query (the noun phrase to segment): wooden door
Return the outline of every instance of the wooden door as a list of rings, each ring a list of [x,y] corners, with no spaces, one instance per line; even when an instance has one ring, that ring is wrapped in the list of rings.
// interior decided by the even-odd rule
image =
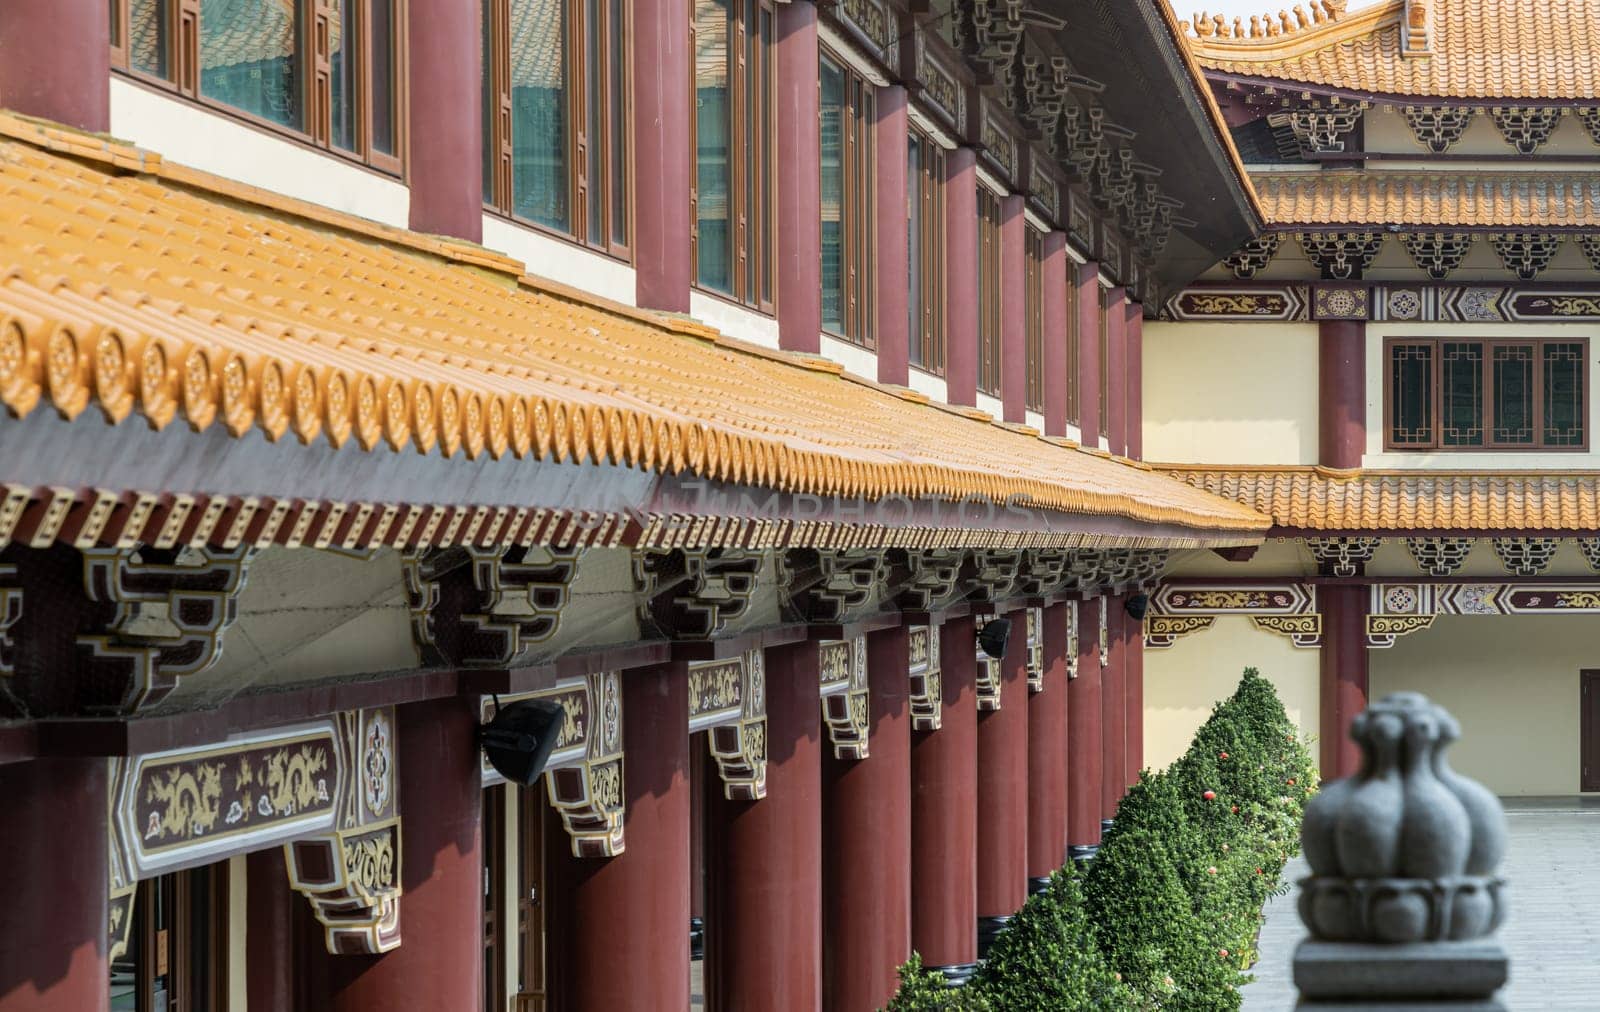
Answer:
[[[1581,674],[1581,731],[1580,738],[1581,760],[1580,790],[1586,792],[1600,791],[1600,670],[1583,670]]]
[[[538,785],[522,791],[519,801],[518,866],[520,887],[516,902],[517,937],[520,953],[518,990],[516,1012],[547,1012],[550,985],[547,972],[546,917],[546,838],[552,835],[558,845],[564,842],[564,833],[547,834],[547,824],[555,818],[545,798],[544,781],[542,777]]]

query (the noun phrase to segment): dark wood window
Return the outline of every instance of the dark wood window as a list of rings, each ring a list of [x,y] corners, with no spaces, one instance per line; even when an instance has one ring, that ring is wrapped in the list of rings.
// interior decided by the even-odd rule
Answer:
[[[1100,286],[1098,294],[1100,308],[1098,335],[1098,397],[1098,423],[1100,436],[1109,436],[1108,414],[1109,394],[1109,378],[1110,322],[1109,318],[1110,300],[1110,291]]]
[[[1587,340],[1577,339],[1476,340],[1392,338],[1386,341],[1386,448],[1394,450],[1579,450],[1587,448]]]
[[[693,33],[695,118],[694,122],[693,253],[697,286],[767,312],[773,312],[772,255],[775,217],[772,178],[773,11],[769,0],[695,0]]]
[[[484,197],[489,208],[626,260],[630,247],[628,29],[629,5],[622,0],[485,0],[483,25]]]
[[[1001,374],[1002,283],[1001,236],[1001,202],[999,196],[980,184],[977,199],[978,233],[976,262],[978,273],[978,354],[977,387],[980,392],[996,396],[1000,394]]]
[[[1026,407],[1030,410],[1043,412],[1045,380],[1043,369],[1044,316],[1044,235],[1030,225],[1025,227],[1026,357]]]
[[[823,330],[869,348],[875,347],[875,313],[873,254],[876,233],[874,190],[874,143],[875,98],[872,83],[825,53],[819,60],[819,104],[821,187],[821,317]]]
[[[1079,389],[1080,337],[1079,298],[1076,280],[1077,266],[1068,256],[1066,277],[1062,280],[1066,289],[1067,339],[1066,412],[1068,423],[1079,425],[1081,416]]]
[[[548,1007],[551,988],[546,918],[548,853],[547,846],[568,846],[568,838],[547,802],[545,778],[535,786],[520,791],[518,801],[519,812],[516,857],[518,888],[515,911],[519,957],[518,970],[518,1012],[541,1012]]]
[[[220,863],[146,880],[137,885],[126,954],[112,962],[110,973],[110,1008],[115,1012],[222,1012],[227,1003],[228,927],[227,902],[228,864]]]
[[[1580,792],[1600,792],[1600,718],[1600,681],[1600,670],[1591,670],[1580,671]]]
[[[909,140],[907,164],[909,363],[938,376],[943,374],[945,350],[945,263],[943,178],[945,170],[943,149],[924,135],[912,130]]]
[[[319,146],[395,174],[401,170],[401,57],[404,51],[403,0],[152,0],[109,0],[111,63],[121,71],[267,127],[295,134]]]

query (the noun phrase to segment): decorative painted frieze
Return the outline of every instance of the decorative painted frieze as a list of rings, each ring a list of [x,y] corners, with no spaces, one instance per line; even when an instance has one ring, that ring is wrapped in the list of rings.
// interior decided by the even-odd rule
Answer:
[[[1484,616],[1501,615],[1600,615],[1600,587],[1592,582],[1580,583],[1389,583],[1373,584],[1366,626],[1368,647],[1380,649],[1392,647],[1397,638],[1430,628],[1438,615]]]
[[[1025,609],[1026,645],[1027,652],[1026,671],[1030,692],[1039,692],[1044,690],[1044,664],[1042,634],[1043,618],[1043,609],[1036,607]]]
[[[980,645],[976,649],[976,705],[979,712],[999,711],[1002,706],[1002,661],[987,654]],[[975,628],[981,630],[986,623],[992,621],[997,617],[992,613],[974,615]]]
[[[1370,318],[1371,312],[1369,288],[1361,285],[1318,284],[1313,290],[1312,319],[1317,320],[1343,320],[1364,321]]]
[[[1166,316],[1178,321],[1302,322],[1310,319],[1310,288],[1305,284],[1254,286],[1208,286],[1188,288],[1174,295],[1165,306]]]
[[[1109,622],[1109,603],[1107,597],[1101,596],[1098,600],[1098,650],[1100,666],[1103,669],[1109,666],[1110,656]]]
[[[869,758],[870,706],[866,639],[865,635],[844,641],[824,641],[819,647],[822,718],[829,731],[836,759],[857,760]]]
[[[1164,585],[1151,596],[1146,621],[1146,647],[1154,649],[1168,648],[1180,637],[1211,628],[1218,616],[1241,615],[1249,617],[1258,628],[1287,636],[1296,647],[1315,648],[1321,644],[1322,627],[1315,586],[1297,583],[1211,586],[1185,583]]]
[[[909,690],[912,727],[914,731],[938,731],[942,725],[942,685],[940,662],[940,626],[936,625],[914,626],[909,631]]]
[[[1069,681],[1079,676],[1079,662],[1081,611],[1085,605],[1080,601],[1074,600],[1066,602],[1067,630],[1067,647],[1066,670]]]

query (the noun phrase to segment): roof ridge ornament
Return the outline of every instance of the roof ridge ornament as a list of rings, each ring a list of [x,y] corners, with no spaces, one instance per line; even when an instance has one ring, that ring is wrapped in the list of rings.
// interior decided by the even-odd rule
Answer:
[[[1406,0],[1405,15],[1401,25],[1402,40],[1401,51],[1403,57],[1408,58],[1428,57],[1432,55],[1433,32],[1432,3],[1428,0]]]
[[[1202,11],[1195,14],[1187,26],[1198,39],[1208,42],[1219,40],[1262,40],[1279,38],[1336,22],[1345,15],[1349,0],[1313,0],[1308,13],[1306,4],[1297,4],[1292,10],[1282,9],[1275,14],[1252,15],[1246,27],[1243,17],[1235,17],[1230,25],[1224,15]]]

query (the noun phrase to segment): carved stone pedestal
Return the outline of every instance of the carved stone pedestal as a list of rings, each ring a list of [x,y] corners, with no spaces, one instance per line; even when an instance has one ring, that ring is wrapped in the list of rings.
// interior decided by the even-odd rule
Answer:
[[[1412,1009],[1417,1001],[1430,1008],[1442,1001],[1480,1002],[1492,996],[1507,981],[1509,958],[1505,949],[1497,940],[1439,941],[1401,945],[1322,942],[1308,939],[1296,949],[1293,965],[1294,982],[1304,1001],[1337,1000],[1364,1009],[1375,1007]],[[1445,1004],[1447,1008],[1476,1007]],[[1310,1006],[1322,1010],[1322,1003]]]

